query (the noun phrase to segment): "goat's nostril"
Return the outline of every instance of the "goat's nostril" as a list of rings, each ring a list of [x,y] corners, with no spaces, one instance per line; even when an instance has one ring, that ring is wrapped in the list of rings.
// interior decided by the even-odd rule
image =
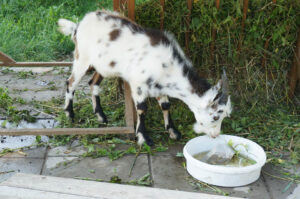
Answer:
[[[213,117],[214,121],[216,121],[221,117],[217,116],[215,116]]]

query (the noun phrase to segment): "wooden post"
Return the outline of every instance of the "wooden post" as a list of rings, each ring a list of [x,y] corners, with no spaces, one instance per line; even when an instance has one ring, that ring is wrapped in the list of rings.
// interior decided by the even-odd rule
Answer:
[[[126,125],[130,127],[134,127],[134,122],[136,119],[136,115],[134,103],[133,103],[131,95],[131,90],[129,84],[126,82],[124,82],[124,86],[125,94],[124,92],[125,104],[125,113]]]
[[[120,0],[113,0],[113,10],[116,11],[120,12]]]
[[[185,35],[185,44],[186,52],[189,56],[190,53],[189,52],[189,46],[190,34],[189,36],[190,32],[190,27],[191,17],[192,7],[193,1],[191,0],[187,0],[187,6],[189,11],[188,14],[186,21],[186,26],[187,26],[186,30],[187,28]]]
[[[161,9],[160,18],[160,29],[163,30],[164,22],[164,12],[165,0],[160,0]]]
[[[129,84],[125,82],[124,84],[125,92],[125,99],[126,109],[128,109],[124,111],[126,111],[126,120],[127,126],[134,126],[134,122],[138,119],[137,118],[136,110],[131,97],[131,90]],[[135,0],[128,0],[128,17],[133,21],[135,21]]]
[[[135,0],[128,0],[127,4],[128,2],[128,16],[131,20],[135,21]]]
[[[288,74],[289,86],[289,91],[288,95],[290,99],[291,98],[294,96],[296,86],[298,81],[300,81],[300,28],[298,31],[298,37],[296,45],[295,52],[293,60],[293,64]]]
[[[269,47],[269,42],[271,38],[270,36],[266,41],[264,45],[264,54],[262,60],[262,67],[265,68],[266,71],[265,65],[266,66],[267,55],[268,45]],[[276,3],[276,0],[272,0],[272,2],[275,6]]]
[[[244,32],[245,22],[247,16],[248,6],[248,0],[243,0],[243,15],[241,27],[241,31],[240,38],[238,44],[238,53],[240,53],[240,51],[243,39]]]
[[[210,57],[211,63],[214,63],[214,59],[215,47],[216,31],[216,29],[214,26],[212,29],[212,40],[210,46]],[[220,0],[216,0],[215,3],[217,5],[215,5],[218,11],[220,4]]]

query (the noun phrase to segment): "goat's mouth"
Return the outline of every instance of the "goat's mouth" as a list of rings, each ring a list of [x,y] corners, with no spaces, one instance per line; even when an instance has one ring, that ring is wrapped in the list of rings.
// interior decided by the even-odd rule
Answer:
[[[220,134],[214,135],[208,134],[208,136],[214,139],[218,137],[219,135]]]

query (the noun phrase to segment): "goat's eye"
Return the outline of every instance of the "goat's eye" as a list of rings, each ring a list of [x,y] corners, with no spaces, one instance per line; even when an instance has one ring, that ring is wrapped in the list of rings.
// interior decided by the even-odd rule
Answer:
[[[224,111],[223,110],[219,110],[218,113],[223,113]]]
[[[217,121],[219,118],[219,116],[215,116],[213,117],[214,121]]]

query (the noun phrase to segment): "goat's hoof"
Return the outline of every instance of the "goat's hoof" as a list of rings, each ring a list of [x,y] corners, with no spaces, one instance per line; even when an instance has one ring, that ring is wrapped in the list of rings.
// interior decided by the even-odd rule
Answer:
[[[73,111],[71,111],[65,110],[66,117],[70,118],[72,121],[73,123],[74,121],[74,119],[75,115]]]
[[[141,146],[145,143],[150,146],[154,146],[154,143],[151,138],[150,138],[146,135],[141,134],[143,133],[138,132],[137,135],[137,141],[139,146]]]
[[[180,140],[181,138],[181,134],[177,129],[173,128],[169,128],[168,131],[170,135],[169,136],[170,138],[176,140]]]
[[[107,124],[108,122],[107,118],[104,114],[102,115],[98,113],[96,113],[98,121],[102,123],[103,123]]]
[[[146,139],[145,140],[147,145],[151,147],[154,146],[154,141],[153,143],[152,139],[148,138]]]

